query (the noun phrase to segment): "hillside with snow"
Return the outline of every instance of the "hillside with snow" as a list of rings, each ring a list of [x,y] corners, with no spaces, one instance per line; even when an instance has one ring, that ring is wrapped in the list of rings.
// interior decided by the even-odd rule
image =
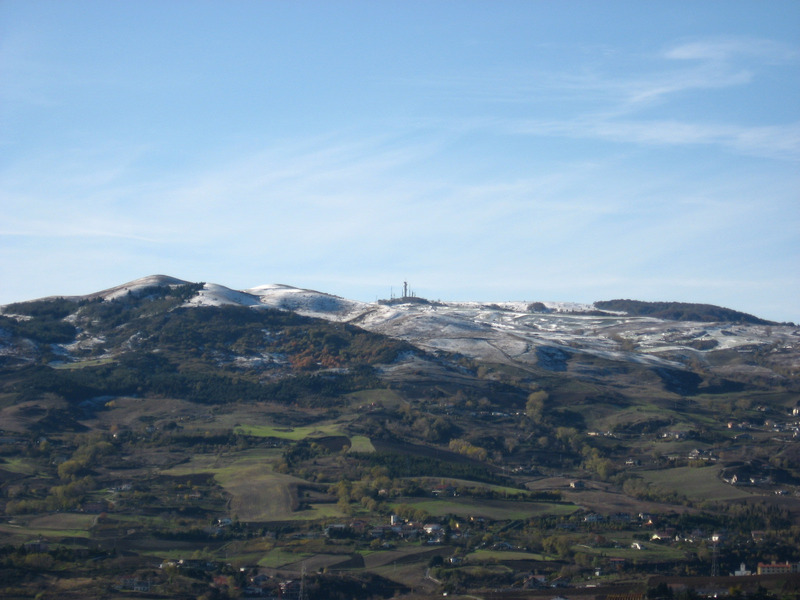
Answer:
[[[350,300],[322,292],[278,284],[270,284],[239,290],[207,282],[184,306],[240,306],[256,310],[269,308],[356,326],[408,342],[426,351],[455,353],[477,360],[509,365],[525,369],[534,367],[553,371],[586,373],[592,360],[616,361],[657,368],[680,369],[690,365],[728,376],[735,374],[774,378],[797,372],[799,335],[797,327],[755,325],[746,323],[673,321],[646,316],[632,316],[622,312],[598,311],[594,305],[562,302],[429,302],[415,298],[372,303]],[[142,293],[164,286],[175,287],[188,282],[161,275],[155,275],[71,300],[102,300],[109,302],[131,293]],[[82,340],[71,346],[93,344],[93,340]]]
[[[596,306],[589,304],[543,301],[536,303],[514,301],[493,303],[396,301],[390,304],[358,302],[316,291],[279,284],[270,284],[238,291],[214,284],[208,284],[186,304],[193,306],[215,306],[230,304],[257,308],[268,307],[337,322],[347,322],[371,331],[407,341],[425,350],[457,353],[474,359],[520,366],[537,366],[553,370],[566,370],[570,358],[581,355],[656,367],[681,368],[689,361],[706,363],[709,354],[727,350],[748,356],[760,348],[772,348],[775,354],[786,355],[779,363],[796,366],[796,360],[791,358],[799,340],[797,328],[727,323],[679,322],[643,316],[629,316],[621,312],[598,315]],[[769,369],[738,365],[738,370],[768,374]],[[543,306],[546,310],[530,312],[532,304]]]

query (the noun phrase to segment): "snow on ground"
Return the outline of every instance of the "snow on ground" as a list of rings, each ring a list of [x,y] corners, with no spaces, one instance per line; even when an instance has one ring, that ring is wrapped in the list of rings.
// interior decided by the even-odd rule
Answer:
[[[57,354],[63,354],[65,353],[71,355],[80,351],[93,348],[103,344],[107,341],[104,336],[92,336],[88,337],[80,337],[75,341],[69,344],[52,344],[53,349],[58,348]]]
[[[522,365],[535,365],[543,356],[537,349],[547,352],[582,353],[610,360],[677,368],[682,366],[670,357],[676,354],[690,356],[703,354],[687,345],[696,340],[716,340],[715,349],[732,349],[765,343],[764,327],[729,324],[672,322],[648,317],[630,317],[620,312],[602,316],[584,314],[596,310],[593,305],[567,302],[541,302],[550,312],[527,312],[531,302],[438,302],[430,305],[416,302],[387,305],[354,301],[316,291],[279,284],[262,285],[239,292],[210,284],[189,304],[229,303],[255,307],[270,307],[339,322],[351,322],[367,330],[408,341],[424,349],[459,353],[472,358]],[[628,340],[637,347],[632,351],[623,349],[619,340]]]
[[[211,306],[236,305],[257,308],[272,308],[296,312],[301,315],[322,318],[335,321],[348,321],[371,309],[371,304],[348,300],[328,294],[279,284],[264,285],[240,291],[235,290],[216,284],[206,284],[195,297],[186,302],[186,306]]]
[[[296,312],[301,315],[322,318],[334,321],[349,321],[371,309],[371,305],[366,303],[346,299],[320,292],[298,288],[280,284],[271,284],[256,287],[243,291],[258,298],[261,305]]]
[[[349,322],[371,331],[406,340],[424,349],[459,353],[472,358],[522,365],[536,365],[547,353],[586,354],[611,360],[631,362],[656,366],[681,367],[672,358],[677,355],[701,358],[707,350],[696,350],[691,344],[717,342],[712,350],[736,350],[747,354],[755,348],[774,344],[793,354],[800,345],[800,337],[797,328],[785,326],[768,327],[727,323],[702,323],[665,321],[649,317],[630,317],[623,313],[600,315],[587,314],[597,309],[592,304],[541,301],[547,311],[529,312],[531,301],[493,302],[438,302],[430,304],[415,302],[388,305],[355,301],[317,291],[280,284],[269,284],[243,290],[235,290],[210,282],[193,298],[187,302],[186,306],[212,306],[235,305],[256,308],[273,308],[337,322]],[[180,285],[188,282],[156,274],[80,298],[114,298],[155,285]],[[99,342],[95,340],[82,340],[78,345],[85,348]],[[786,358],[792,365],[796,358]]]
[[[260,306],[259,299],[251,294],[234,290],[217,284],[207,283],[202,290],[185,304],[191,306],[222,306],[227,305],[250,306]]]
[[[70,296],[52,296],[36,299],[31,301],[42,300],[48,300],[59,298],[76,301],[85,300],[91,300],[99,298],[106,300],[111,300],[125,296],[130,292],[135,292],[149,287],[158,286],[168,286],[173,287],[186,284],[190,282],[163,275],[151,275],[117,286],[104,290],[84,295]],[[6,305],[0,307],[0,308],[2,310]]]
[[[107,300],[112,300],[123,296],[130,292],[135,292],[148,287],[159,286],[175,286],[187,284],[189,282],[163,275],[152,275],[135,280],[119,286],[84,296],[84,298],[92,298],[101,297]]]

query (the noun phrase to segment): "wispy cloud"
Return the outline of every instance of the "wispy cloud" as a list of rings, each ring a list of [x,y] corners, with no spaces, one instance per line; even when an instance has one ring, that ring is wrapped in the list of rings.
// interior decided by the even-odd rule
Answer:
[[[798,49],[782,42],[756,38],[715,37],[707,39],[683,42],[670,47],[663,52],[663,56],[670,59],[683,60],[707,60],[719,62],[728,61],[737,57],[752,57],[766,62],[781,63],[795,61],[800,57]]]
[[[777,126],[748,126],[693,123],[670,120],[629,120],[610,118],[601,115],[561,121],[512,121],[505,124],[509,132],[530,135],[563,136],[574,138],[590,138],[642,145],[665,145],[669,146],[688,145],[719,145],[742,154],[794,161],[800,160],[800,122]]]
[[[626,82],[619,82],[621,89],[628,88],[629,101],[635,103],[655,100],[669,95],[692,90],[714,89],[744,85],[753,82],[758,65],[771,64],[782,64],[794,62],[800,57],[800,51],[786,44],[764,39],[744,38],[713,38],[680,43],[669,47],[659,56],[673,63],[683,63],[679,69],[653,64],[653,73],[642,78],[632,78]]]
[[[745,69],[731,69],[725,66],[705,64],[697,67],[662,73],[629,81],[620,81],[615,84],[625,99],[625,104],[621,107],[630,110],[639,109],[639,104],[663,100],[668,96],[694,90],[717,89],[747,84],[751,82],[754,76],[752,71]]]
[[[0,229],[0,236],[27,238],[38,238],[48,240],[59,238],[103,238],[129,240],[151,243],[158,242],[155,237],[138,233],[142,230],[134,223],[102,216],[89,216],[83,215],[78,219],[42,219],[13,217],[8,215],[2,215],[3,225]]]
[[[572,71],[508,71],[465,76],[444,77],[436,81],[404,82],[408,85],[419,85],[460,98],[473,98],[483,103],[473,110],[493,115],[485,117],[453,117],[456,129],[479,129],[526,135],[594,139],[649,146],[659,145],[716,146],[740,154],[794,161],[800,159],[800,121],[774,124],[772,116],[764,124],[738,122],[724,110],[710,118],[706,115],[692,119],[684,115],[692,114],[691,99],[704,91],[725,89],[744,88],[755,84],[764,68],[770,65],[796,65],[800,60],[800,49],[786,44],[758,38],[710,38],[676,43],[655,54],[623,57],[611,53],[606,60],[599,60],[590,68],[583,66]],[[541,115],[540,105],[559,106],[559,116],[524,117],[524,107],[517,108],[513,117],[506,116],[508,111],[490,108],[491,104],[506,104],[511,102],[529,106],[528,112]],[[625,63],[626,72],[620,75],[617,61]],[[736,97],[729,100],[735,105]]]

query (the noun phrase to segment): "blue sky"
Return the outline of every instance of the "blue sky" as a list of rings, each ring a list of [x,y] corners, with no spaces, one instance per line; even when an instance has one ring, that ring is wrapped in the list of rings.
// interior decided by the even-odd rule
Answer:
[[[350,2],[184,1],[57,2],[0,0],[0,304],[56,294],[84,294],[154,273],[242,288],[281,282],[363,300],[385,297],[406,278],[421,296],[454,300],[556,300],[585,302],[616,298],[714,303],[780,321],[800,319],[800,2],[709,1]]]

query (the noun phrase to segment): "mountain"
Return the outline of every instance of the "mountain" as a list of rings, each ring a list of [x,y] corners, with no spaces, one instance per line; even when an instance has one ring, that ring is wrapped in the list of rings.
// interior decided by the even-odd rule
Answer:
[[[627,300],[604,301],[589,305],[548,302],[513,302],[491,303],[469,302],[420,302],[418,298],[396,299],[390,303],[363,303],[311,290],[276,284],[238,290],[208,283],[192,288],[192,295],[182,300],[185,307],[211,307],[232,306],[289,311],[299,315],[355,325],[363,329],[405,341],[429,352],[457,353],[472,359],[525,369],[533,367],[568,372],[567,364],[584,364],[584,370],[596,359],[639,364],[654,368],[685,369],[689,364],[726,377],[781,377],[796,370],[797,327],[782,326],[734,311],[708,305],[672,303],[646,303]],[[5,316],[31,317],[35,306],[117,300],[133,295],[188,286],[188,282],[165,276],[151,276],[86,296],[41,300],[2,307]],[[87,328],[74,339],[55,348],[68,361],[98,342]],[[58,313],[65,322],[73,322],[79,317]],[[24,334],[22,321],[10,328]],[[758,354],[759,360],[731,360]],[[55,334],[40,341],[58,341],[62,338]],[[686,318],[692,314],[698,315],[696,321]],[[52,322],[51,328],[63,327]]]
[[[0,307],[0,504],[9,523],[0,522],[5,584],[27,586],[34,573],[72,572],[86,581],[131,569],[158,582],[165,597],[195,597],[208,587],[206,570],[152,571],[151,556],[208,555],[214,575],[241,578],[248,568],[301,574],[308,560],[315,584],[337,597],[389,596],[412,589],[420,593],[522,586],[525,572],[535,571],[577,582],[597,568],[614,570],[628,556],[625,577],[643,587],[647,573],[712,573],[712,562],[705,549],[713,530],[729,535],[726,569],[768,559],[751,532],[770,531],[770,558],[796,561],[795,529],[800,523],[799,330],[719,307],[620,300],[584,304],[545,302],[435,302],[413,296],[366,303],[277,283],[240,290],[157,275],[84,296],[52,297]],[[35,561],[19,545],[44,535],[61,549]],[[656,526],[683,540],[654,543],[649,538]],[[72,582],[60,591],[89,597],[86,585]],[[81,563],[74,534],[93,553]],[[471,566],[439,562],[453,553]],[[439,525],[443,534],[422,530],[423,523]],[[105,517],[85,514],[100,505]],[[393,513],[396,530],[384,527]]]
[[[548,376],[565,388],[568,381],[604,387],[604,393],[626,394],[652,379],[664,390],[689,395],[711,390],[743,391],[781,385],[792,388],[800,361],[797,327],[776,325],[736,311],[711,306],[614,300],[589,305],[547,302],[430,302],[413,296],[367,304],[316,291],[275,284],[236,291],[214,283],[196,284],[158,274],[84,296],[48,298],[8,305],[0,308],[0,359],[7,365],[45,364],[59,368],[106,362],[120,363],[144,352],[174,355],[174,364],[183,365],[189,357],[206,365],[205,374],[237,368],[254,383],[284,378],[300,368],[307,373],[351,366],[362,360],[375,365],[374,347],[391,347],[394,359],[379,367],[384,380],[396,372],[430,370],[436,378],[465,359],[489,371],[529,380]],[[294,328],[291,348],[269,333],[292,322]],[[308,328],[323,330],[321,346],[309,337]],[[716,314],[725,321],[685,320],[692,313],[704,319]],[[662,317],[666,314],[680,317],[678,321]],[[371,332],[372,337],[352,332]]]

